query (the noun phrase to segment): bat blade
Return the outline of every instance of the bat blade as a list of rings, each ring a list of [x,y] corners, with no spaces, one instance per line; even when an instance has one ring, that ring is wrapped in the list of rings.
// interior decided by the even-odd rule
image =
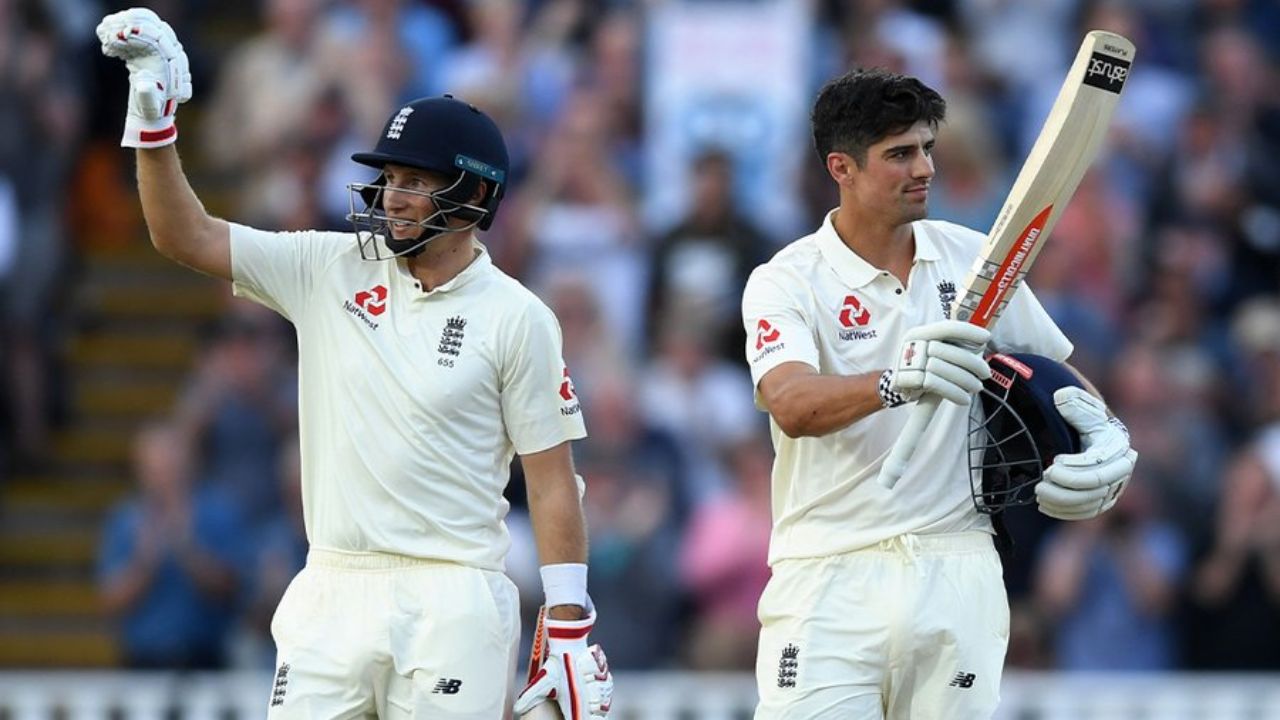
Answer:
[[[527,677],[527,682],[532,684],[544,662],[548,651],[547,640],[545,625],[547,610],[545,606],[539,609],[534,630]],[[548,700],[534,706],[519,716],[519,720],[565,720],[556,702]]]
[[[995,322],[1026,274],[1102,145],[1115,107],[1129,75],[1135,51],[1133,44],[1122,36],[1101,30],[1087,33],[1046,120],[950,311],[954,318],[988,328]],[[879,481],[886,489],[896,486],[938,406],[938,398],[926,395],[916,406],[882,466]]]

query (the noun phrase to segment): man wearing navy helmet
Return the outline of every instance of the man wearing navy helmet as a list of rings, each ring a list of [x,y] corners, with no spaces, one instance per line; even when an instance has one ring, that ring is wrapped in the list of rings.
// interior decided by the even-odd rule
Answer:
[[[508,157],[500,131],[482,111],[450,96],[417,100],[393,112],[373,151],[352,158],[381,172],[373,182],[351,184],[353,233],[261,231],[209,216],[188,184],[174,149],[176,106],[192,96],[186,57],[171,28],[149,10],[135,8],[107,16],[97,28],[104,54],[125,60],[130,73],[130,99],[122,146],[137,148],[139,193],[153,243],[164,256],[205,273],[232,281],[235,293],[266,305],[292,321],[297,329],[304,517],[310,549],[306,567],[290,584],[271,623],[279,657],[267,715],[271,718],[506,718],[540,706],[575,720],[607,716],[613,684],[603,652],[586,641],[596,617],[586,590],[586,536],[581,504],[582,481],[574,472],[569,442],[586,435],[578,401],[562,358],[559,325],[550,310],[522,285],[495,268],[472,232],[491,225],[507,183]],[[517,590],[502,572],[508,546],[503,493],[513,455],[521,455],[546,595],[544,665],[518,699],[513,685],[519,626]]]

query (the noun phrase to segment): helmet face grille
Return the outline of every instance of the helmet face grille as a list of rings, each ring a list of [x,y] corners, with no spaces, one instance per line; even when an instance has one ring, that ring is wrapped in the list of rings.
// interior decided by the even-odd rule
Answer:
[[[968,451],[971,487],[975,507],[980,513],[995,514],[1011,506],[1026,505],[1034,502],[1034,485],[1040,479],[1045,463],[1036,442],[1033,430],[1009,401],[1007,388],[1003,395],[984,388],[971,406]]]
[[[996,514],[1008,507],[1032,504],[1035,500],[1034,487],[1057,454],[1080,452],[1079,434],[1061,417],[1054,403],[1054,392],[1065,386],[1080,386],[1079,378],[1069,367],[1044,356],[1020,353],[1011,355],[996,354],[987,359],[993,374],[972,402],[967,443],[972,497],[976,510],[988,514]]]
[[[349,211],[347,218],[356,234],[362,258],[366,260],[386,260],[419,253],[431,240],[443,233],[468,231],[478,226],[485,215],[484,209],[476,205],[460,202],[455,198],[468,196],[466,188],[476,189],[476,181],[469,181],[467,174],[461,174],[448,186],[434,191],[426,191],[398,188],[393,192],[417,196],[431,200],[437,210],[424,219],[414,222],[390,218],[384,209],[383,200],[387,191],[385,175],[370,183],[350,183],[347,187],[349,195]],[[417,227],[420,231],[413,238],[395,239],[392,229],[396,225]],[[467,220],[466,224],[453,226],[447,224],[452,217]]]

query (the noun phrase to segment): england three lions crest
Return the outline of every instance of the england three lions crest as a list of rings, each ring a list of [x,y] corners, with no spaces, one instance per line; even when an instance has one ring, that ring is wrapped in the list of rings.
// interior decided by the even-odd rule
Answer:
[[[957,292],[955,284],[948,280],[944,280],[937,285],[942,312],[944,319],[948,319],[952,317],[952,307],[956,298]]]

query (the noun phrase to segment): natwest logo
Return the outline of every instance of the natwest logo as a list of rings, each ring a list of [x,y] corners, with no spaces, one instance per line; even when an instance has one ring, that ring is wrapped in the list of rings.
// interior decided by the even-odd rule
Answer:
[[[565,368],[563,374],[563,380],[560,386],[559,393],[563,400],[567,402],[571,401],[576,398],[575,390],[567,368]]]
[[[372,330],[378,330],[379,323],[374,319],[386,311],[387,288],[381,284],[370,289],[356,292],[353,299],[343,299],[343,306],[344,310],[365,324]]]
[[[846,328],[851,328],[856,326],[861,327],[865,326],[870,322],[871,316],[869,310],[863,306],[855,295],[847,295],[844,300],[838,318],[841,325]]]
[[[559,388],[559,394],[565,404],[560,409],[561,414],[565,416],[570,416],[581,412],[581,405],[577,398],[575,389],[567,367],[563,372],[563,378]]]
[[[386,300],[388,292],[386,287],[380,284],[368,290],[363,290],[356,293],[354,297],[355,305],[375,317],[381,315],[386,309]]]
[[[780,331],[772,326],[766,319],[760,319],[757,324],[756,349],[761,350],[765,344],[774,342],[778,340],[780,336]]]

